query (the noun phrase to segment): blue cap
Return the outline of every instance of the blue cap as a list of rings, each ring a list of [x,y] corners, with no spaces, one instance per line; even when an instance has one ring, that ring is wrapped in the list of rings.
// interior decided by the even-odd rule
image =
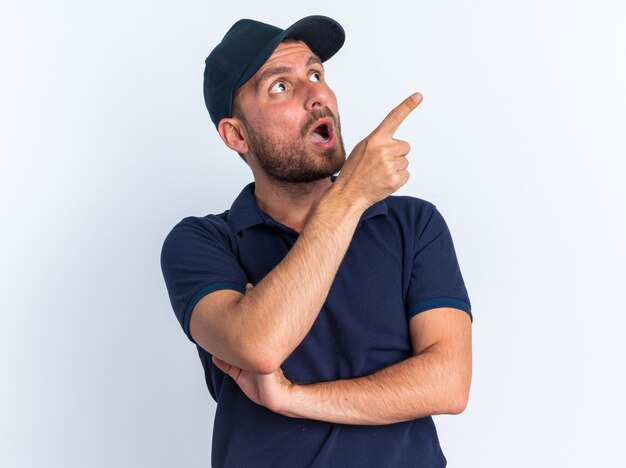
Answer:
[[[204,93],[205,103],[216,129],[221,118],[232,117],[232,97],[234,92],[245,83],[258,71],[284,39],[293,38],[304,41],[312,51],[324,62],[333,56],[342,46],[345,40],[345,33],[341,25],[332,19],[324,16],[309,16],[298,21],[285,30],[255,20],[243,19],[235,23],[205,61],[204,84]]]

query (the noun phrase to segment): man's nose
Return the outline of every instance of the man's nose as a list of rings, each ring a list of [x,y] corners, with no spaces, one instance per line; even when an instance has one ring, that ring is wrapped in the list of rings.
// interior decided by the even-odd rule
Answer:
[[[305,88],[306,90],[306,97],[305,106],[306,110],[312,110],[318,107],[324,107],[327,103],[329,95],[328,89],[319,82],[312,82],[308,80]]]

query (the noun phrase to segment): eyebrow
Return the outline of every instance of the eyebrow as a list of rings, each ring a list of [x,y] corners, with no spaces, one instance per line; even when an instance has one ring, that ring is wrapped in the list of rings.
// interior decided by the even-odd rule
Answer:
[[[269,78],[273,76],[285,73],[290,73],[294,70],[290,67],[281,66],[279,67],[275,67],[269,68],[263,71],[256,81],[256,85],[255,87],[257,92],[259,91],[262,84],[264,82]],[[313,64],[319,64],[323,66],[321,59],[317,55],[312,54],[307,61],[306,66],[307,68]]]

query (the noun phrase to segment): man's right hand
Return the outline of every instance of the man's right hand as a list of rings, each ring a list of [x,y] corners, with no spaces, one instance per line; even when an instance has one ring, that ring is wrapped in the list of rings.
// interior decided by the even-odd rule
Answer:
[[[406,99],[398,106],[392,110],[372,133],[356,145],[344,164],[340,173],[333,185],[346,197],[357,203],[363,203],[366,208],[392,194],[408,181],[409,175],[407,169],[409,162],[406,157],[410,150],[409,144],[405,141],[394,139],[394,134],[408,115],[421,103],[423,96],[419,93],[415,93]]]

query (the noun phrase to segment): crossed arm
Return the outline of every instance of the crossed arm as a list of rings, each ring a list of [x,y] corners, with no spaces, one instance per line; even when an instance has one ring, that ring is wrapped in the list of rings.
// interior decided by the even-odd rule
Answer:
[[[285,416],[312,419],[336,423],[374,425],[395,423],[436,414],[457,414],[463,411],[467,403],[471,378],[471,332],[470,317],[462,310],[447,308],[425,311],[410,320],[410,330],[414,353],[412,357],[364,377],[303,385],[294,384],[287,379],[280,369],[268,375],[261,375],[248,372],[214,358],[215,364],[235,380],[245,394],[253,401]]]

